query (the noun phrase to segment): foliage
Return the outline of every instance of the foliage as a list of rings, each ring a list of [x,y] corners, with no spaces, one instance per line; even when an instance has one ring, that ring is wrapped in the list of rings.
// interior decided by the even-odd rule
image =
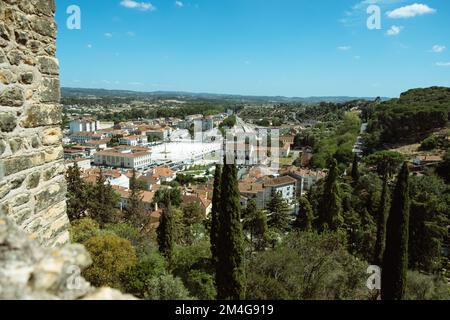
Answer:
[[[130,268],[125,272],[121,276],[121,280],[123,288],[128,293],[132,294],[137,297],[142,299],[146,297],[149,283],[152,278],[159,277],[166,274],[167,264],[163,256],[156,252],[152,252],[144,257],[134,266]]]
[[[267,234],[268,230],[267,217],[266,213],[262,210],[258,209],[255,200],[250,200],[243,212],[242,216],[243,220],[243,230],[249,232],[250,236],[250,241],[251,245],[255,250],[259,251],[264,249],[267,241]]]
[[[218,299],[234,300],[243,299],[245,296],[245,279],[244,262],[243,235],[241,219],[240,194],[237,179],[237,166],[228,164],[223,167],[222,173],[221,202],[221,207],[219,219],[220,223],[218,233],[219,234],[217,248],[218,256],[218,260],[216,272],[216,280]]]
[[[386,229],[386,245],[383,260],[382,269],[381,296],[383,300],[403,300],[406,286],[406,276],[408,264],[408,248],[409,226],[409,209],[410,205],[409,194],[409,172],[407,163],[405,162],[402,167],[397,179],[397,183],[392,197],[392,201]]]
[[[106,286],[121,289],[121,275],[122,273],[135,265],[137,260],[135,250],[129,241],[112,234],[95,236],[87,240],[84,244],[91,256],[94,263],[83,272],[84,277],[96,287]]]
[[[267,206],[267,210],[269,214],[268,225],[272,228],[279,232],[283,233],[290,230],[290,209],[288,204],[283,198],[280,192],[273,192],[270,200]]]
[[[90,218],[83,218],[72,222],[70,228],[70,234],[71,242],[78,243],[83,243],[89,239],[99,234],[100,230],[99,224],[94,220]]]
[[[221,185],[222,165],[216,165],[214,177],[213,192],[212,205],[211,216],[210,239],[211,247],[212,259],[215,264],[217,263],[218,255],[218,248],[217,250],[219,235],[220,224],[219,215],[220,217],[221,202],[220,198],[221,194]]]
[[[88,210],[89,216],[98,222],[102,226],[109,223],[116,222],[118,218],[118,209],[117,209],[120,198],[118,194],[113,190],[110,184],[106,180],[101,171],[94,185],[89,185],[87,190],[88,194]]]
[[[68,167],[66,174],[67,188],[67,214],[70,221],[73,221],[81,218],[85,213],[86,209],[86,203],[87,197],[85,183],[81,176],[80,170],[76,161],[73,166]]]
[[[428,136],[430,131],[444,127],[447,123],[450,110],[450,89],[441,87],[430,87],[432,88],[410,90],[401,94],[400,99],[394,99],[384,102],[377,106],[368,126],[368,136],[366,140],[370,142],[367,147],[369,152],[380,148],[385,144],[404,142],[419,142],[424,136]]]
[[[343,222],[342,215],[342,209],[341,200],[339,196],[339,191],[337,183],[338,174],[337,171],[337,162],[333,159],[330,164],[329,171],[324,183],[323,193],[322,194],[318,209],[318,217],[317,222],[319,230],[329,229],[334,231],[338,229]]]
[[[299,230],[304,231],[311,231],[314,218],[314,215],[312,207],[308,199],[304,197],[299,197],[298,202],[299,209],[298,211],[298,215],[294,223],[294,227]]]
[[[407,279],[405,298],[405,300],[450,300],[450,290],[445,280],[437,276],[432,276],[421,274],[415,271],[410,271],[412,272],[408,272]]]
[[[367,277],[365,273],[367,265],[350,255],[345,248],[345,240],[340,234],[325,232],[321,234],[305,232],[291,233],[281,245],[272,250],[257,253],[251,257],[248,266],[248,299],[264,300],[268,299],[281,300],[366,299],[370,293],[366,288],[365,284]]]

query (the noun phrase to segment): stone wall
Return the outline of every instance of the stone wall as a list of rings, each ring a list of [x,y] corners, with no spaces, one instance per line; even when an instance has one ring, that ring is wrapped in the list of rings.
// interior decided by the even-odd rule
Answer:
[[[20,227],[45,245],[53,246],[68,242],[67,226],[69,222],[66,213],[65,199],[66,187],[64,176],[63,151],[61,142],[62,134],[60,127],[61,119],[59,77],[59,64],[55,57],[56,45],[56,25],[54,21],[55,7],[55,0],[0,0],[0,211],[15,220]]]

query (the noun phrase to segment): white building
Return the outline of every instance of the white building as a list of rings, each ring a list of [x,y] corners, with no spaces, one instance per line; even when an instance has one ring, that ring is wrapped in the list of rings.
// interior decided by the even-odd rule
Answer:
[[[85,142],[93,140],[96,141],[105,139],[106,137],[104,134],[92,132],[84,131],[78,131],[80,132],[73,133],[70,137],[71,141],[77,143],[84,144]]]
[[[97,152],[94,156],[94,162],[96,165],[113,167],[118,168],[128,168],[137,170],[146,168],[151,165],[151,154],[150,149],[142,148],[134,147],[136,148],[122,148],[118,147],[118,148],[109,149]]]
[[[96,120],[88,118],[81,118],[73,120],[72,120],[69,125],[70,127],[70,131],[71,133],[82,132],[82,131],[87,132],[94,132],[100,130],[100,122]]]
[[[148,142],[147,136],[139,135],[133,135],[129,136],[123,137],[119,139],[119,143],[122,145],[133,146],[143,146],[147,144]]]

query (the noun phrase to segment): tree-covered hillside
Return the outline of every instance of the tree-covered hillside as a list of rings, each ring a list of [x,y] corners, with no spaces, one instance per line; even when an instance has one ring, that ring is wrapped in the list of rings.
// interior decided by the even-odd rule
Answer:
[[[382,147],[382,145],[406,142],[411,143],[419,142],[433,131],[445,127],[448,123],[450,108],[450,88],[442,87],[433,87],[424,89],[413,89],[401,94],[400,98],[387,101],[371,107],[370,114],[371,112],[368,129],[368,135],[366,139],[366,146],[369,151]]]

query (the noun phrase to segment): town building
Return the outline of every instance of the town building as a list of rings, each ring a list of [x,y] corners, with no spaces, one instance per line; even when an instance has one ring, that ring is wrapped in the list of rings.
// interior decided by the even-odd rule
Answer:
[[[117,148],[108,149],[95,153],[94,158],[94,164],[101,166],[106,166],[118,168],[126,168],[140,170],[147,168],[151,165],[151,153],[150,149],[139,147],[132,147],[128,148],[122,147],[115,147]]]
[[[73,135],[73,133],[82,132],[95,132],[101,129],[100,126],[100,122],[92,118],[80,118],[70,121],[69,125],[70,131]]]

